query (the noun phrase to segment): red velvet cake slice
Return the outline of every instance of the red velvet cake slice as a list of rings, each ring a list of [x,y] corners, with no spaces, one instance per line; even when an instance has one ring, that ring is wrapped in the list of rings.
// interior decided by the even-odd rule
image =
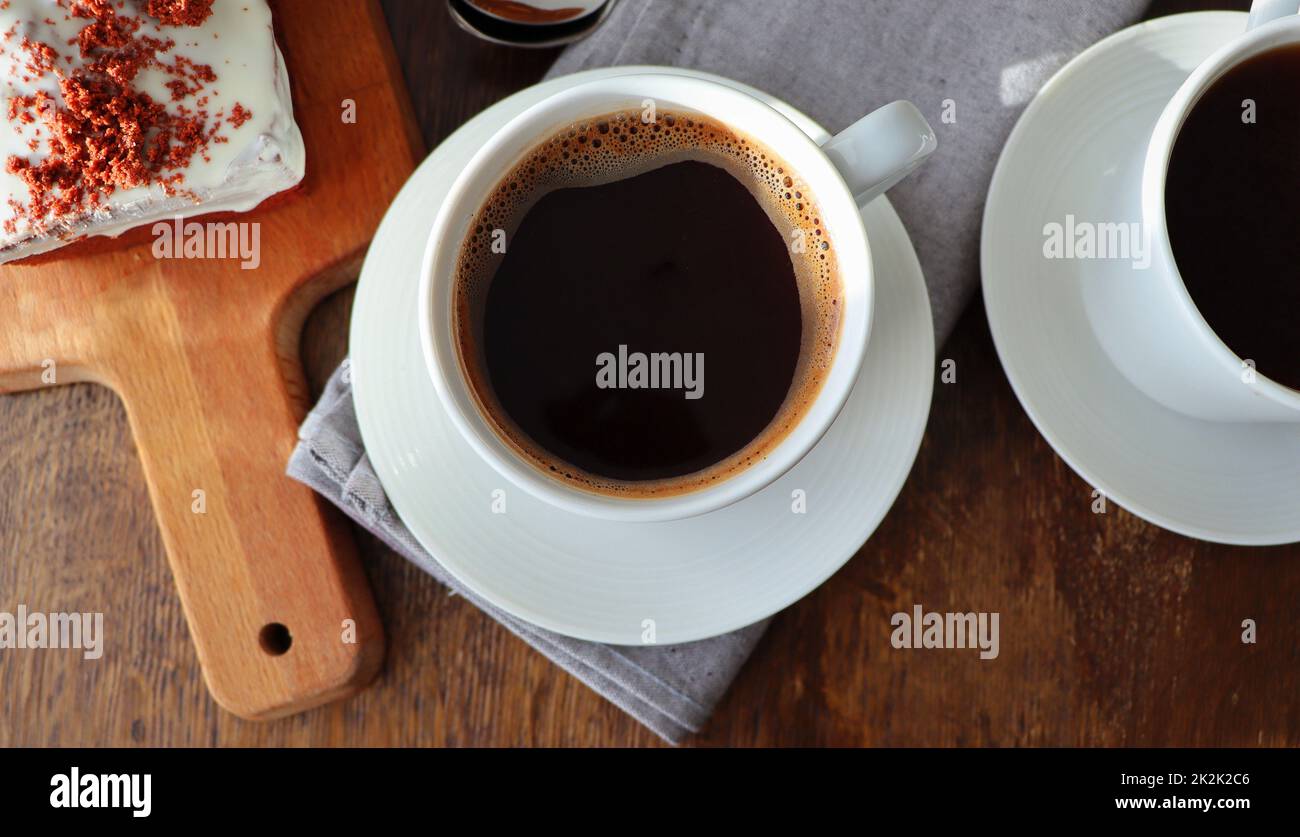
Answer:
[[[302,137],[294,121],[287,74],[273,32],[267,0],[0,0],[0,264],[50,250],[87,235],[115,236],[142,224],[210,212],[247,210],[301,181],[306,163]]]

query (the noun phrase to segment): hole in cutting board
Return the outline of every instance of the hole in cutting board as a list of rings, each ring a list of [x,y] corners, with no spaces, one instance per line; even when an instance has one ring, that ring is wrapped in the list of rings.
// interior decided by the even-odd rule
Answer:
[[[264,651],[270,656],[280,656],[288,652],[292,644],[292,636],[288,628],[283,624],[276,622],[265,625],[259,633],[259,643]]]

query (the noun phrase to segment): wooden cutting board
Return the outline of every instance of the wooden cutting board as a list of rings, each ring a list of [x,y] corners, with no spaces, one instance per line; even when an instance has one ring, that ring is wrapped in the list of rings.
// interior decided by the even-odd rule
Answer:
[[[90,380],[113,388],[125,404],[188,623],[211,693],[223,707],[251,720],[278,717],[352,694],[375,676],[383,660],[382,626],[342,515],[284,472],[308,398],[298,356],[301,325],[316,301],[354,278],[366,246],[389,203],[421,157],[421,144],[381,11],[374,0],[272,0],[278,38],[292,81],[295,113],[307,147],[307,175],[301,187],[233,220],[261,223],[261,265],[256,270],[242,270],[238,260],[156,260],[148,228],[114,240],[93,238],[24,264],[0,266],[0,393]]]

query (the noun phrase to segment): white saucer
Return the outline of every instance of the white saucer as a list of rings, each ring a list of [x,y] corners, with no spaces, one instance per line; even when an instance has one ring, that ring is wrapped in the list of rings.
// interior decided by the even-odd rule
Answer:
[[[694,641],[740,628],[778,612],[818,586],[854,555],[889,510],[913,465],[929,412],[934,374],[934,339],[925,281],[904,227],[886,200],[876,200],[865,213],[877,277],[877,312],[866,363],[846,407],[818,446],[794,469],[764,491],[726,509],[684,521],[638,524],[601,521],[566,513],[514,488],[474,454],[443,412],[421,356],[416,317],[417,279],[424,243],[440,202],[471,153],[500,125],[540,99],[576,81],[632,72],[674,72],[732,82],[705,74],[650,67],[625,67],[590,71],[537,85],[498,103],[463,126],[430,155],[399,194],[374,239],[361,276],[354,307],[350,341],[356,410],[367,451],[396,511],[424,547],[469,588],[518,618],[566,635],[616,644],[641,644],[652,619],[656,643]],[[820,142],[828,135],[807,117],[751,89],[741,88],[772,103]],[[793,490],[806,492],[807,513],[791,512]],[[493,491],[505,491],[506,514],[492,513]]]
[[[1245,30],[1246,13],[1210,12],[1167,17],[1136,25],[1098,43],[1065,66],[1027,108],[1008,141],[994,175],[986,207],[982,237],[983,295],[997,351],[1015,392],[1039,431],[1077,473],[1116,503],[1155,524],[1192,537],[1227,543],[1262,545],[1300,541],[1300,425],[1211,423],[1170,411],[1136,389],[1112,363],[1089,325],[1085,291],[1133,277],[1129,261],[1043,259],[1044,224],[1074,215],[1079,221],[1138,222],[1141,169],[1147,141],[1161,110],[1192,69],[1217,48]]]

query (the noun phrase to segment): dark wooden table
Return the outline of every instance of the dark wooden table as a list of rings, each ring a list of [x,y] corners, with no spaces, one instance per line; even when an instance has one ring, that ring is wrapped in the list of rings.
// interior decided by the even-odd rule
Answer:
[[[937,386],[926,441],[899,502],[870,542],[833,580],[779,616],[697,744],[718,745],[1295,745],[1300,742],[1300,548],[1241,549],[1201,543],[1160,530],[1113,506],[1102,516],[1091,511],[1091,489],[1050,450],[1016,402],[995,356],[982,307],[975,303],[939,356],[958,361],[959,383]],[[273,723],[247,723],[218,710],[203,687],[121,405],[107,389],[80,385],[0,398],[0,610],[105,611],[107,649],[95,663],[64,651],[0,651],[0,745],[652,745],[656,738],[489,619],[361,532],[365,563],[389,633],[389,658],[379,681],[355,699]],[[455,29],[438,1],[386,0],[385,7],[423,131],[431,147],[481,108],[542,76],[556,53],[518,51],[482,44]],[[890,615],[915,603],[942,610],[1000,611],[1001,655],[989,663],[965,652],[895,651],[888,642]],[[313,385],[318,386],[344,352],[351,289],[328,300],[311,318],[302,342]],[[1259,624],[1258,644],[1241,643],[1241,621]],[[1189,3],[1157,2],[1153,15],[1189,7]]]

